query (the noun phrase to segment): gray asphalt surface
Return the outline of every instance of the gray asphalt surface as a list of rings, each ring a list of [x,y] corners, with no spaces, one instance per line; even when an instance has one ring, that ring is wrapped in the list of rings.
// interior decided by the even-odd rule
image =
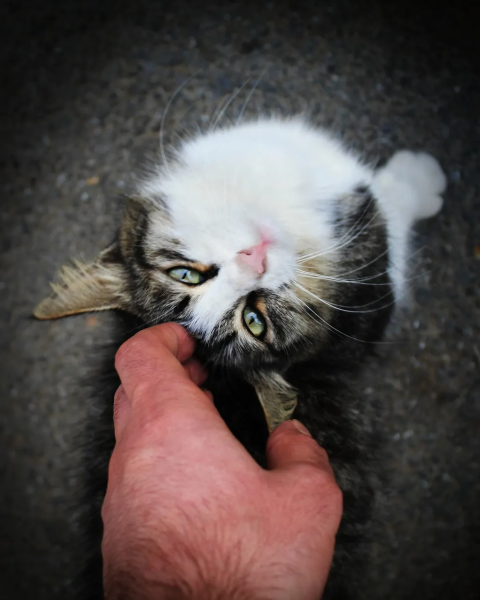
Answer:
[[[440,160],[450,180],[443,213],[417,230],[415,265],[408,305],[397,313],[386,343],[365,373],[363,390],[384,405],[385,460],[390,482],[379,492],[376,525],[365,598],[376,600],[480,598],[480,287],[480,203],[480,98],[478,9],[432,3],[330,2],[269,3],[187,3],[60,1],[37,3],[21,0],[1,5],[3,58],[2,109],[0,280],[0,438],[0,599],[73,599],[70,583],[78,537],[72,503],[79,489],[75,435],[81,430],[87,397],[88,358],[108,335],[109,315],[84,316],[42,324],[30,318],[33,307],[44,296],[57,269],[72,256],[91,258],[109,242],[113,228],[117,192],[122,191],[145,161],[157,155],[160,123],[166,104],[180,84],[192,76],[170,108],[166,123],[167,137],[180,128],[207,122],[220,102],[252,77],[226,114],[234,119],[261,73],[245,114],[310,110],[316,123],[332,126],[372,160],[383,159],[402,147],[428,150]]]

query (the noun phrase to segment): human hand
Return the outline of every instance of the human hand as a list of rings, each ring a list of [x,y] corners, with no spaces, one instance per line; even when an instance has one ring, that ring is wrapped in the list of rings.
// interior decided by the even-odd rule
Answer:
[[[288,421],[277,427],[269,437],[267,448],[269,470],[262,469],[232,435],[215,408],[210,394],[199,387],[206,377],[203,369],[193,357],[194,342],[180,325],[164,324],[140,332],[124,344],[117,353],[116,365],[122,384],[116,394],[114,415],[116,444],[110,463],[108,488],[102,512],[104,531],[102,548],[104,560],[104,587],[107,600],[240,599],[311,600],[320,598],[327,579],[342,509],[342,499],[325,452],[298,422]]]

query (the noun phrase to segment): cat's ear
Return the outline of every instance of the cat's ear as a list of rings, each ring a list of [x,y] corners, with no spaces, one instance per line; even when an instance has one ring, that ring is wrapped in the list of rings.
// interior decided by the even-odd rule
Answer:
[[[125,269],[121,260],[118,244],[114,243],[101,252],[95,261],[89,264],[75,261],[70,265],[64,265],[59,274],[59,281],[51,284],[53,294],[41,302],[34,310],[34,315],[37,319],[46,320],[88,312],[101,311],[115,309],[127,309],[129,304],[129,296],[126,283],[127,279]]]
[[[250,382],[254,387],[264,412],[269,432],[272,432],[275,427],[284,421],[290,419],[297,405],[297,390],[292,386],[278,373],[272,371],[262,373],[260,372],[255,374]]]

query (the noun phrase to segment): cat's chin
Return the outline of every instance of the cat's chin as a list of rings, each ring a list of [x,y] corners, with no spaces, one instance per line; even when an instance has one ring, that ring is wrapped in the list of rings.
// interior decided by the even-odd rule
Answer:
[[[196,357],[209,368],[227,370],[245,380],[249,379],[248,374],[259,373],[266,371],[282,371],[284,367],[282,366],[283,361],[276,361],[268,354],[261,355],[243,350],[236,350],[232,348],[225,350],[222,344],[209,344],[198,341],[195,352]]]

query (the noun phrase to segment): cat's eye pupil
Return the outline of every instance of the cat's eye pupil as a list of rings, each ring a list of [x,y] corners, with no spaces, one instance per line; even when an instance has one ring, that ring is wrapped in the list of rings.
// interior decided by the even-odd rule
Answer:
[[[197,285],[203,282],[204,278],[202,274],[198,270],[183,268],[176,268],[168,270],[168,275],[173,279],[177,280],[189,285]]]
[[[259,312],[248,306],[244,308],[243,314],[244,322],[249,330],[255,337],[259,337],[264,333],[265,329],[265,322]]]

